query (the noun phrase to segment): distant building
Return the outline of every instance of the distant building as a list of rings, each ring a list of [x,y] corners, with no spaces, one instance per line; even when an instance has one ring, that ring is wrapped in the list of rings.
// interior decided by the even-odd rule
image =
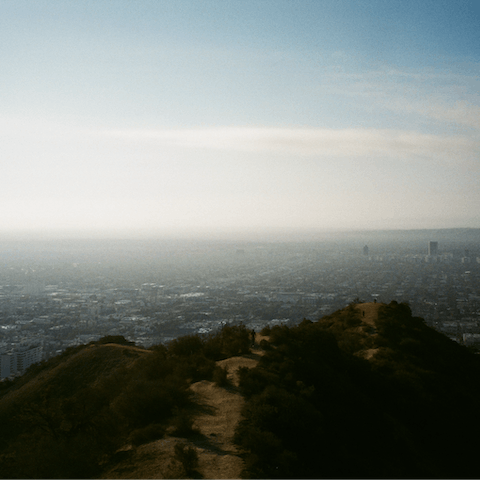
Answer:
[[[366,244],[363,248],[363,255],[368,256],[369,254],[369,249],[367,245]]]
[[[30,346],[23,345],[14,350],[0,354],[0,366],[1,380],[19,372],[23,374],[32,364],[40,362],[43,356],[42,347],[37,345],[28,345]]]
[[[431,241],[428,245],[428,255],[431,256],[438,255],[438,242]]]
[[[13,374],[17,372],[17,359],[16,355],[12,352],[2,353],[0,356],[0,380],[6,378]]]

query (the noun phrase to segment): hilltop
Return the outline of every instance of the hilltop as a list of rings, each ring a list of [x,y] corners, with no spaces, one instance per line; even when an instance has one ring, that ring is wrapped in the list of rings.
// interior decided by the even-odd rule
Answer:
[[[237,390],[235,371],[239,365],[254,365],[256,361],[250,352],[250,335],[244,326],[226,326],[218,333],[208,337],[186,336],[173,341],[167,347],[160,345],[148,350],[133,346],[122,337],[106,337],[96,342],[69,349],[59,356],[30,368],[25,375],[12,382],[3,382],[0,391],[0,471],[3,478],[90,478],[104,475],[131,478],[131,472],[138,472],[136,476],[156,478],[184,477],[188,475],[204,475],[197,470],[197,452],[185,443],[188,437],[218,453],[223,446],[210,434],[214,434],[235,453],[236,448],[231,442],[236,422],[231,422],[231,413],[240,414],[243,398]],[[202,417],[208,414],[213,418],[216,400],[230,409],[228,417],[228,432],[224,432],[220,421],[217,432],[202,433]],[[142,453],[154,450],[162,462],[158,469],[151,466]],[[235,470],[237,476],[243,468],[240,464]],[[157,440],[168,448],[158,448]],[[230,471],[227,464],[218,468]],[[208,417],[203,423],[209,425]],[[237,464],[242,461],[236,457]]]
[[[353,304],[316,322],[305,320],[295,328],[275,327],[269,330],[269,348],[254,369],[241,371],[240,385],[246,397],[242,421],[237,429],[236,440],[248,453],[245,457],[246,467],[243,475],[252,478],[360,478],[447,478],[478,477],[480,472],[476,460],[477,442],[473,434],[479,426],[477,411],[480,398],[480,357],[427,326],[421,318],[413,317],[408,305],[392,302],[388,305],[369,303]]]
[[[477,407],[480,397],[480,357],[425,325],[421,318],[413,317],[407,304],[357,303],[315,321],[305,320],[295,327],[279,326],[264,329],[252,349],[248,331],[242,325],[228,326],[211,337],[187,336],[147,350],[130,345],[122,337],[108,338],[69,350],[47,362],[35,366],[14,382],[2,384],[0,392],[0,472],[7,478],[285,478],[424,478],[479,477],[476,459],[477,445],[471,434],[478,428]]]

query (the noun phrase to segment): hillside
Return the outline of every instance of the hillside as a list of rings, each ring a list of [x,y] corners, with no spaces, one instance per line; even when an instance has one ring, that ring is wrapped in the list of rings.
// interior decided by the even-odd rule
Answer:
[[[241,367],[252,368],[258,363],[257,354],[250,354],[237,357],[233,357],[217,362],[220,367],[228,369],[228,384],[222,388],[211,381],[205,380],[193,383],[190,387],[197,405],[195,409],[193,425],[193,434],[188,434],[186,439],[167,435],[161,439],[150,442],[135,449],[126,444],[122,460],[102,474],[102,478],[176,478],[184,476],[181,465],[175,458],[175,446],[182,445],[194,449],[198,457],[198,464],[192,476],[207,478],[239,478],[244,467],[244,462],[240,455],[241,451],[233,441],[235,429],[241,417],[241,411],[244,404],[244,398],[238,390],[238,377],[235,372]]]
[[[202,410],[202,401],[195,392],[195,384],[204,381],[229,387],[228,373],[217,364],[236,356],[249,353],[250,339],[244,326],[226,326],[217,334],[209,337],[187,336],[173,341],[166,347],[160,345],[149,350],[140,349],[128,344],[123,338],[108,338],[68,350],[58,357],[33,367],[13,383],[3,383],[0,395],[0,473],[3,478],[87,478],[98,477],[111,470],[132,453],[159,439],[181,446],[187,437],[202,436],[194,424],[195,419]],[[189,459],[193,451],[188,447],[173,452],[165,476],[183,477],[197,471]],[[159,478],[160,471],[155,471],[150,476]]]
[[[230,326],[210,337],[188,336],[148,350],[138,348],[119,338],[108,338],[66,351],[62,355],[31,368],[27,374],[0,389],[0,471],[3,478],[239,478],[447,478],[478,477],[480,473],[476,460],[477,444],[472,434],[478,427],[480,357],[426,326],[420,318],[413,317],[407,304],[357,303],[314,322],[306,320],[294,327],[279,326],[264,329],[254,348],[250,348],[249,332],[242,326]]]
[[[480,423],[477,414],[480,397],[480,357],[426,326],[421,318],[412,317],[409,306],[393,302],[389,305],[373,304],[356,304],[314,322],[306,320],[295,328],[275,327],[268,331],[271,347],[260,360],[256,369],[241,371],[240,385],[246,397],[242,421],[237,429],[236,442],[249,453],[245,456],[246,468],[242,475],[252,478],[365,478],[479,478],[480,470],[476,461],[478,446],[474,435]]]

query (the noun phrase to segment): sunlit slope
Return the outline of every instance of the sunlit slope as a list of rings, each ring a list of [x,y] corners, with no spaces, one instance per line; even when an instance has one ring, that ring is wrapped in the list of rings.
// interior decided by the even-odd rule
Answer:
[[[33,366],[22,378],[17,380],[18,385],[13,386],[4,393],[0,409],[13,402],[34,401],[40,396],[44,396],[45,389],[49,389],[50,394],[58,398],[73,395],[86,387],[95,385],[98,380],[125,368],[131,367],[134,361],[141,356],[153,353],[133,346],[111,343],[99,345],[83,345],[69,349],[62,354],[48,361]]]
[[[26,374],[11,384],[4,382],[0,402],[0,422],[2,426],[0,437],[0,470],[3,477],[64,477],[64,472],[75,471],[87,476],[95,471],[91,464],[81,465],[95,459],[95,450],[101,452],[103,448],[97,448],[101,442],[107,447],[115,444],[114,437],[118,432],[118,427],[109,411],[109,403],[118,396],[136,360],[153,353],[131,346],[114,344],[92,345],[70,348],[61,355],[43,363],[32,366]]]
[[[159,439],[174,439],[172,444],[182,445],[178,438],[200,434],[194,426],[198,408],[195,390],[189,387],[203,381],[230,386],[230,377],[221,365],[229,358],[248,353],[250,345],[249,333],[244,326],[225,326],[219,333],[207,337],[187,336],[174,340],[167,346],[158,345],[147,351],[128,344],[123,337],[105,338],[91,344],[73,348],[47,362],[34,366],[22,377],[2,384],[0,403],[0,475],[6,478],[82,478],[99,477],[105,472],[114,472],[116,465],[124,459],[126,451],[135,451]],[[167,475],[188,476],[193,464],[187,462],[180,451],[181,461],[167,459]],[[159,478],[159,471],[146,466],[143,471],[150,471],[155,478]],[[141,465],[135,464],[134,469],[142,472]],[[232,432],[235,425],[229,425]]]

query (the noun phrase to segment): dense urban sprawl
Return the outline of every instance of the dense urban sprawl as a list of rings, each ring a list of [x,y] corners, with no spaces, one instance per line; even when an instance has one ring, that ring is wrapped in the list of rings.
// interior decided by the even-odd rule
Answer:
[[[220,329],[224,323],[243,323],[250,329],[259,330],[267,324],[283,323],[294,324],[305,318],[314,320],[345,306],[353,301],[408,302],[414,315],[424,318],[427,324],[465,345],[480,343],[480,258],[474,246],[450,243],[449,248],[427,242],[364,245],[358,240],[293,243],[247,243],[195,242],[179,244],[95,244],[55,249],[46,247],[4,248],[0,268],[0,343],[3,378],[23,373],[30,364],[55,356],[68,347],[87,343],[108,335],[120,335],[146,348],[186,334],[205,334]]]

